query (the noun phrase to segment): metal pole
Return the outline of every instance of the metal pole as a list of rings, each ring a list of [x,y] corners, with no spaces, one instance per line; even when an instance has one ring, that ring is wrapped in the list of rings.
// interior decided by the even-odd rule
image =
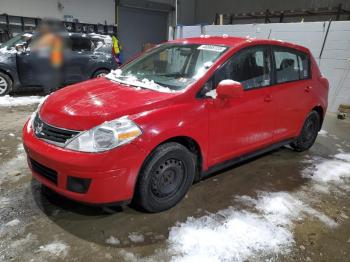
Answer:
[[[178,0],[175,0],[175,26],[179,25],[178,24]]]
[[[329,31],[332,21],[332,19],[330,19],[328,25],[327,29],[323,42],[321,50],[319,56],[319,64],[322,58],[323,51],[325,46]]]

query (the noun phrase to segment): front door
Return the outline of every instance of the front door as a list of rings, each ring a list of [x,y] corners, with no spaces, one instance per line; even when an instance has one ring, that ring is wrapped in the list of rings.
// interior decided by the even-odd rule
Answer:
[[[224,64],[215,74],[208,84],[215,88],[219,82],[225,79],[231,79],[240,82],[243,86],[244,92],[242,97],[231,99],[225,102],[210,98],[206,98],[206,103],[209,113],[209,153],[208,165],[211,166],[224,161],[228,160],[264,147],[272,143],[274,127],[275,102],[268,86],[271,84],[271,55],[268,47],[262,46],[246,48],[237,53]]]
[[[32,52],[28,50],[24,52],[18,52],[16,55],[16,60],[17,70],[19,77],[20,82],[22,86],[41,86],[45,80],[43,78],[46,76],[42,74],[43,69],[47,68],[48,58],[40,55],[36,52]]]

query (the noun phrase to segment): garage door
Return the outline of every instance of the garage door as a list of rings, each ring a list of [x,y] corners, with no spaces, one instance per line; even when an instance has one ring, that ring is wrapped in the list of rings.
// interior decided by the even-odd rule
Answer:
[[[120,7],[119,12],[119,21],[118,32],[121,43],[123,47],[123,54],[124,62],[130,59],[142,51],[143,44],[148,43],[160,43],[166,41],[167,37],[167,25],[168,13],[166,12],[150,11],[146,10],[127,7]]]

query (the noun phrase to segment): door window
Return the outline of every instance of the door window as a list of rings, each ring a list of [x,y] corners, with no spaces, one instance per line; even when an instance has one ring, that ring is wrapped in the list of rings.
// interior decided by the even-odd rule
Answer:
[[[274,54],[276,73],[276,82],[281,83],[299,80],[302,79],[306,79],[310,77],[309,68],[309,60],[307,55],[296,51],[282,48],[278,48],[274,50]]]
[[[260,87],[269,86],[271,83],[271,79],[270,75],[271,69],[271,61],[268,50],[267,48],[260,46],[254,47],[245,49],[241,51],[234,55],[231,59],[226,62],[224,66],[219,69],[215,74],[215,87],[221,81],[227,79],[231,79],[235,81],[240,82],[243,86],[244,90],[247,90]]]
[[[298,56],[299,68],[300,75],[300,79],[306,79],[310,78],[310,69],[309,71],[310,66],[309,59],[307,55],[302,53],[301,52]]]

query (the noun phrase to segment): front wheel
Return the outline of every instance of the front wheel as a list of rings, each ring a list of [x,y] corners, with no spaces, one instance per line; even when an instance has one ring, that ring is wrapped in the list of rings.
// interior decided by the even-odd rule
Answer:
[[[149,212],[158,212],[166,210],[177,204],[186,194],[194,179],[196,167],[194,154],[181,144],[171,142],[159,146],[152,152],[141,171],[136,188],[134,202],[143,209]]]
[[[10,77],[7,75],[1,72],[0,73],[0,96],[4,96],[9,94],[12,91],[13,83]]]
[[[314,143],[317,137],[320,127],[320,116],[317,111],[313,111],[311,112],[310,112],[305,121],[303,127],[299,136],[292,144],[291,142],[291,147],[296,151],[301,152],[306,150],[310,148]]]

